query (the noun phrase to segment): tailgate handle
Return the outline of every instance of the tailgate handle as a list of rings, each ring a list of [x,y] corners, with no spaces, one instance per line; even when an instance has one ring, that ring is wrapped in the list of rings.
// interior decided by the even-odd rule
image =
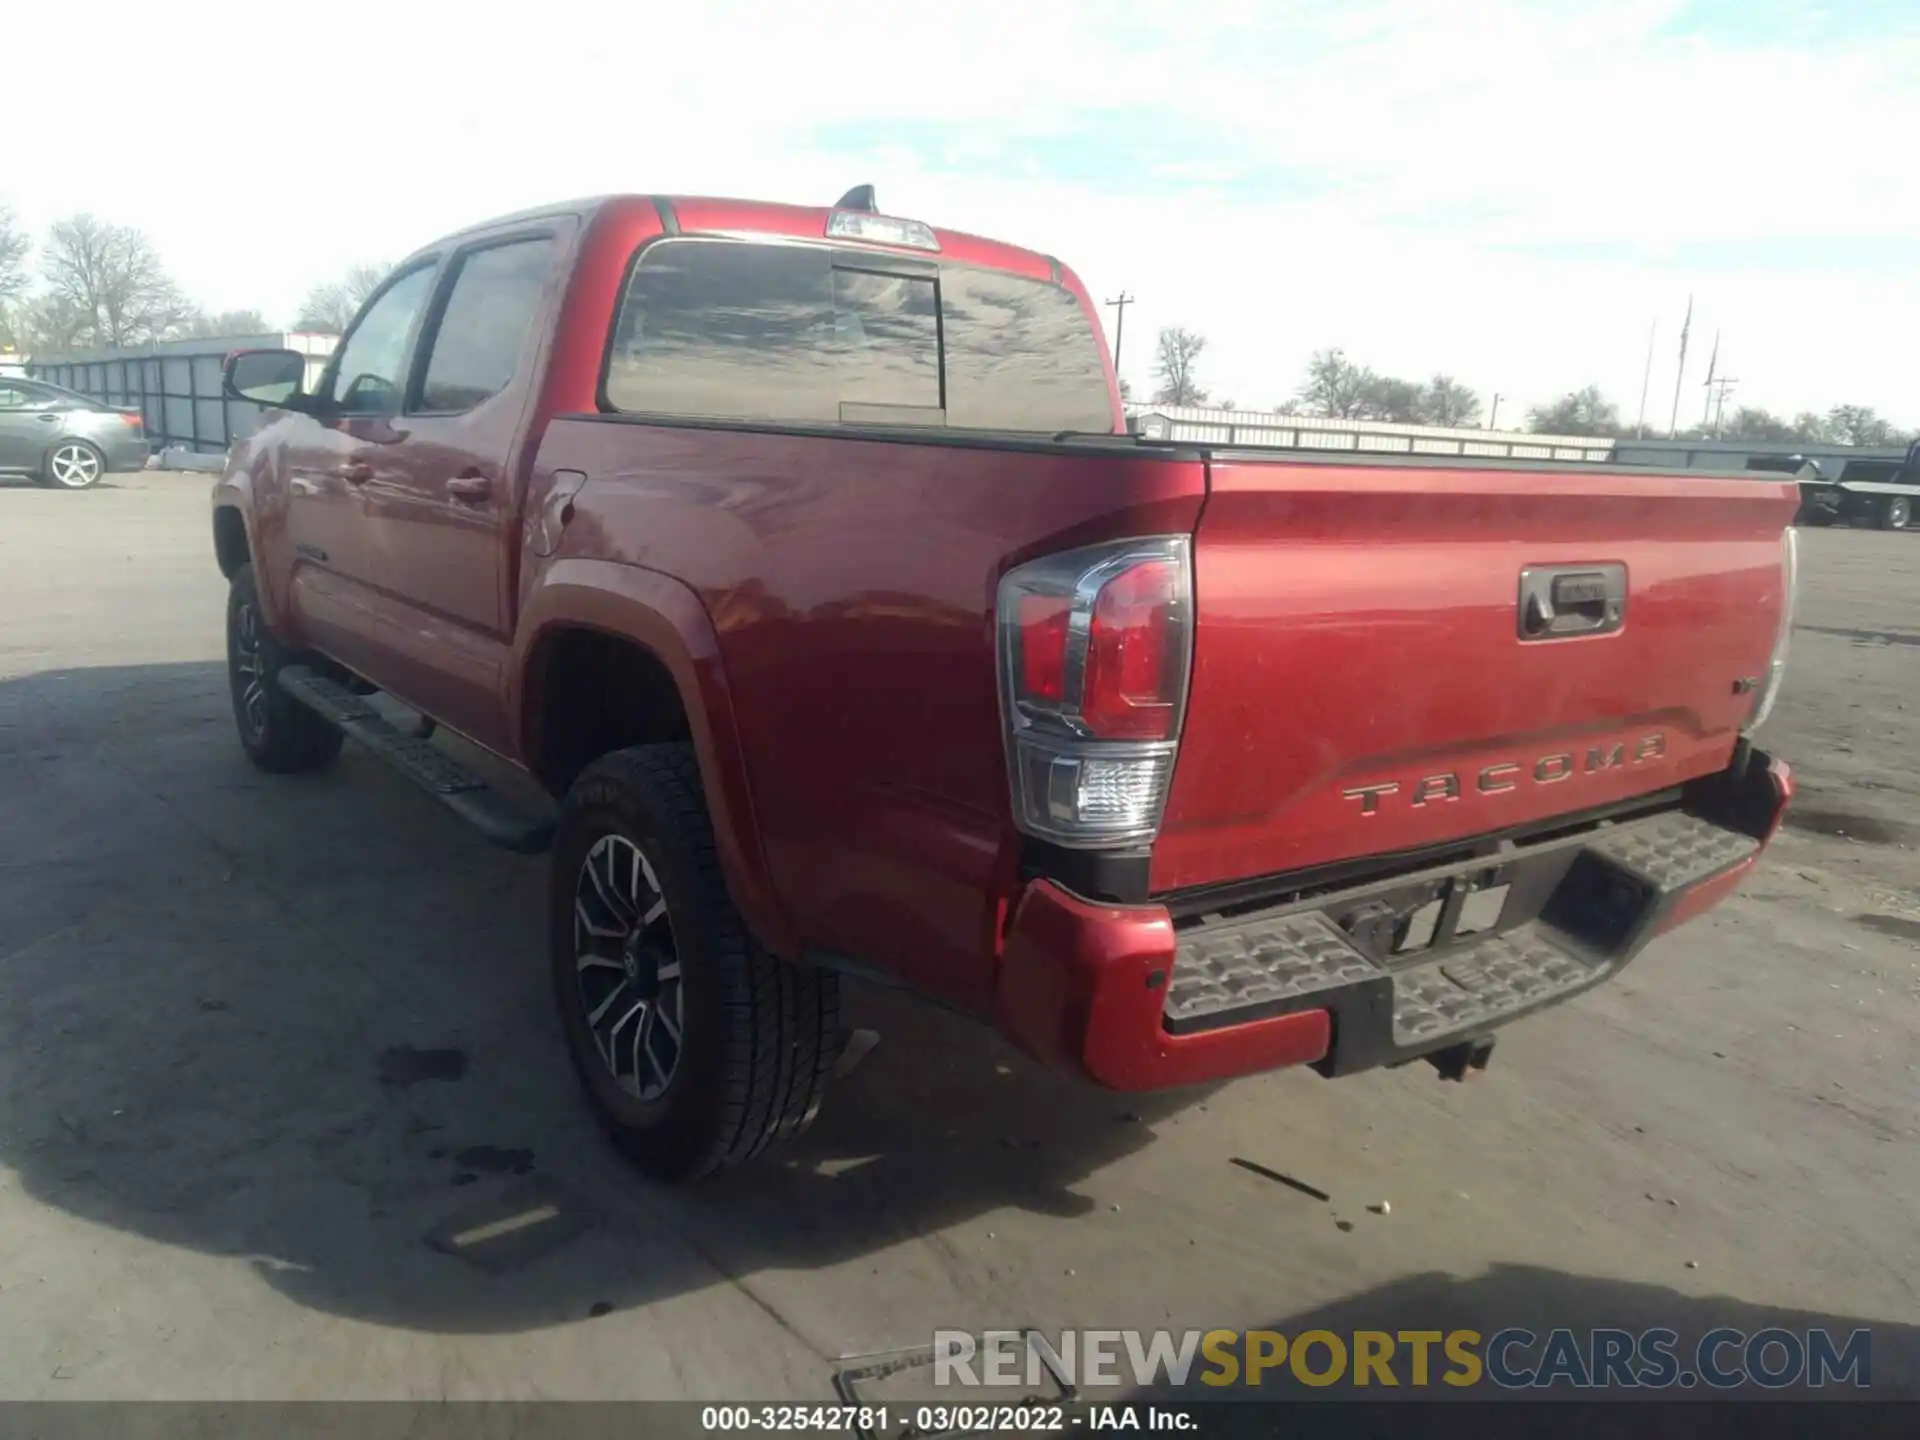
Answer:
[[[1626,605],[1626,577],[1624,564],[1611,563],[1598,565],[1525,567],[1519,574],[1518,633],[1521,640],[1543,640],[1610,633],[1622,627]]]

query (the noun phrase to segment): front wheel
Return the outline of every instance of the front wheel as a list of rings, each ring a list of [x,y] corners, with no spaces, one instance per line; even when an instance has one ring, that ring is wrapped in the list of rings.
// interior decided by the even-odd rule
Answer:
[[[102,452],[85,440],[66,440],[57,444],[48,452],[43,473],[45,480],[55,488],[78,490],[91,487],[106,473],[106,462]]]
[[[261,612],[253,566],[242,564],[232,576],[227,612],[227,640],[230,689],[240,741],[249,758],[262,769],[274,773],[296,773],[324,769],[338,756],[344,738],[342,732],[289,696],[277,683],[278,672],[287,661],[286,652],[267,627]]]
[[[741,1163],[803,1130],[815,1115],[841,1045],[837,975],[776,959],[753,940],[731,898],[718,862],[693,747],[671,743],[609,753],[584,771],[566,796],[556,837],[550,881],[550,957],[554,990],[571,1059],[599,1119],[620,1149],[642,1170],[660,1179],[682,1180]]]

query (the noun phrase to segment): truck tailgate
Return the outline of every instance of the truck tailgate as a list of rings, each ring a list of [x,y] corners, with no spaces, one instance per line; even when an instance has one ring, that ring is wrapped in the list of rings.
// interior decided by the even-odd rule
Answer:
[[[1449,843],[1627,800],[1724,768],[1766,673],[1785,601],[1781,538],[1798,502],[1791,484],[1635,472],[1346,463],[1289,459],[1214,459],[1193,552],[1196,628],[1191,688],[1176,772],[1151,865],[1156,893]],[[1522,571],[1539,584],[1564,578],[1562,614],[1576,627],[1597,575],[1623,586],[1624,609],[1610,632],[1522,634]]]

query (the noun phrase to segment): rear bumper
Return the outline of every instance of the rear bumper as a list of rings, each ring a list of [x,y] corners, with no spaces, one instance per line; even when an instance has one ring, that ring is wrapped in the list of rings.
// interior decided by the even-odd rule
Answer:
[[[1741,764],[1690,795],[1683,808],[1182,928],[1163,905],[1115,906],[1082,900],[1047,879],[1030,884],[1014,912],[997,984],[996,1021],[1003,1032],[1037,1058],[1119,1090],[1153,1090],[1308,1062],[1330,1076],[1401,1062],[1483,1037],[1500,1025],[1576,995],[1618,972],[1649,940],[1703,913],[1735,890],[1771,840],[1793,794],[1792,774],[1784,763],[1751,751]],[[1415,909],[1441,914],[1433,947],[1395,953]],[[1465,935],[1463,914],[1482,891],[1501,907],[1478,934]]]
[[[117,472],[132,471],[143,469],[152,452],[151,443],[143,436],[123,435],[104,439],[100,443],[109,470]]]

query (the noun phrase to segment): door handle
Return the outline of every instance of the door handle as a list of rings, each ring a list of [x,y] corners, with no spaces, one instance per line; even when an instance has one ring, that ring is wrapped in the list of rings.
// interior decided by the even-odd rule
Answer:
[[[34,418],[41,423],[48,424],[57,423],[59,416],[54,413],[41,413]]]
[[[368,482],[374,477],[372,467],[362,463],[346,463],[339,466],[337,472],[346,483],[357,486]]]
[[[490,478],[482,475],[462,475],[448,479],[446,487],[448,494],[457,501],[468,503],[477,503],[490,499],[494,483]]]

